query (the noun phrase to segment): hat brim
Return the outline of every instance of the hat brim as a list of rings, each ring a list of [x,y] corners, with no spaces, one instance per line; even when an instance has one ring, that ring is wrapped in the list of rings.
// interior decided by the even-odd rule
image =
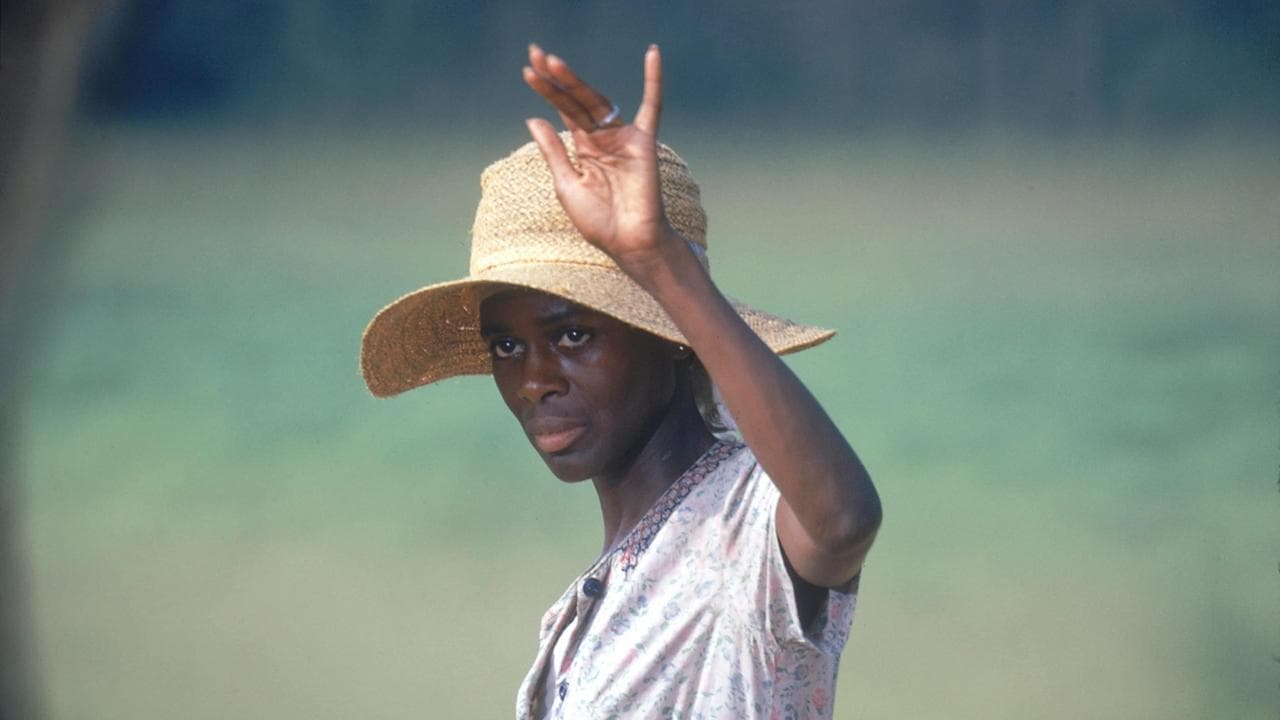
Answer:
[[[361,372],[370,391],[377,397],[390,397],[408,390],[454,376],[490,374],[491,355],[479,332],[479,303],[496,292],[513,287],[532,289],[559,296],[675,343],[687,342],[658,302],[619,270],[592,265],[522,263],[491,268],[482,275],[428,286],[398,298],[375,315],[363,334],[361,350]],[[780,354],[798,351],[820,344],[836,334],[831,330],[794,322],[730,300],[735,310],[769,348]]]

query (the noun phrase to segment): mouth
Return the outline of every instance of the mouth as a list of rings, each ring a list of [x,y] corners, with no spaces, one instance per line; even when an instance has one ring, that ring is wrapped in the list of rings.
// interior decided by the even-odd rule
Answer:
[[[526,435],[542,455],[552,455],[565,450],[576,442],[586,431],[586,424],[579,420],[568,418],[556,418],[544,415],[526,419],[524,422]]]
[[[563,451],[573,444],[585,431],[585,427],[577,427],[553,432],[535,433],[530,436],[537,449],[546,454],[551,454]]]

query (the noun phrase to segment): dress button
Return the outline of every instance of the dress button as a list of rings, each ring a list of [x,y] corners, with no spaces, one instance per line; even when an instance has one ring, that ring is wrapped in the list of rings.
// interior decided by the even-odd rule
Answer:
[[[603,587],[601,582],[597,579],[593,577],[589,577],[582,582],[582,592],[587,596],[593,598],[598,598],[602,596],[603,592]]]
[[[568,684],[567,680],[562,680],[558,687],[558,696],[560,700],[564,700],[567,694]]]

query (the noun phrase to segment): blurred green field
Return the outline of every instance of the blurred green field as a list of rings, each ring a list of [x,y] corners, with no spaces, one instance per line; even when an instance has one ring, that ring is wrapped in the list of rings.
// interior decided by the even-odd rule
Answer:
[[[1280,521],[1280,326],[1280,145],[1206,142],[1194,146],[974,141],[952,144],[817,138],[781,146],[764,135],[672,134],[705,189],[714,271],[728,294],[773,311],[840,329],[834,342],[792,360],[863,455],[883,495],[887,520],[867,569],[836,704],[839,718],[1268,718],[1280,704]],[[403,292],[463,274],[480,169],[522,141],[518,124],[508,131],[444,137],[394,130],[220,132],[155,128],[84,128],[75,144],[75,190],[62,225],[72,238],[61,273],[35,312],[42,331],[28,374],[19,437],[36,638],[51,719],[510,717],[514,690],[535,648],[537,618],[599,548],[598,508],[589,487],[563,487],[542,468],[485,378],[458,379],[387,402],[367,396],[356,370],[359,335],[374,311]]]

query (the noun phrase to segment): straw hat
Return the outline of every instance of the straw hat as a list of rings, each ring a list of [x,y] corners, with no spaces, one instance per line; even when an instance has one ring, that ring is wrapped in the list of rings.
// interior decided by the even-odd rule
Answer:
[[[378,312],[363,333],[360,371],[374,396],[387,397],[452,376],[491,373],[489,348],[479,336],[479,304],[491,294],[513,286],[534,289],[565,298],[678,344],[688,343],[655,299],[624,274],[606,254],[589,243],[577,232],[555,196],[550,171],[536,145],[531,142],[488,167],[481,176],[482,193],[472,231],[471,271],[465,279],[432,285],[403,296]],[[658,156],[662,195],[667,216],[706,266],[706,220],[698,188],[682,159],[671,149],[659,143]],[[777,353],[793,352],[817,345],[833,336],[834,331],[800,324],[730,301],[743,319]],[[574,160],[572,138],[563,132],[562,139]]]

